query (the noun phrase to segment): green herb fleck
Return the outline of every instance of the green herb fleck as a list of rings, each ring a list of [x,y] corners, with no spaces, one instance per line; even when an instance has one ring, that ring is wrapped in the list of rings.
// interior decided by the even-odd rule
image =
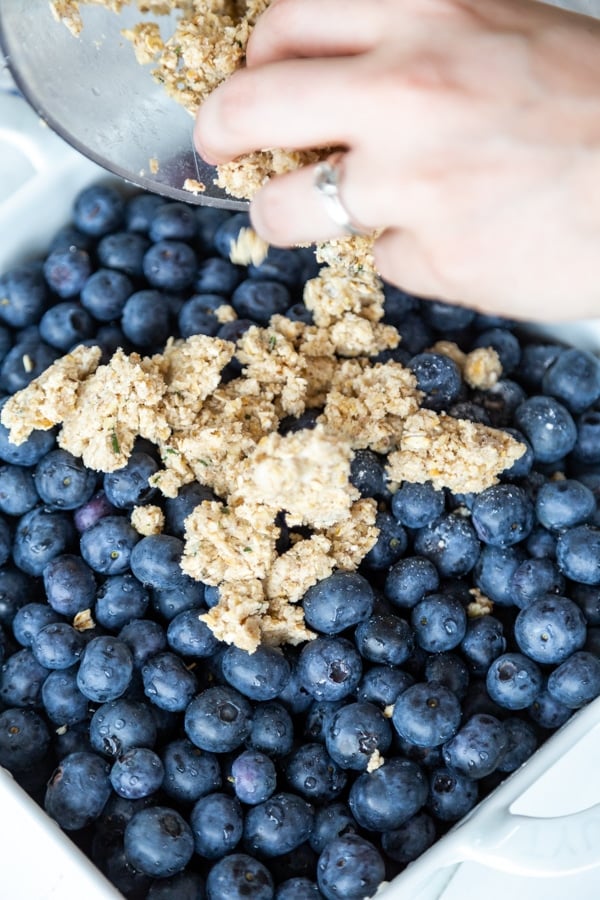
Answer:
[[[277,341],[277,339],[275,335],[270,335],[269,340],[269,350],[271,351],[275,348]]]
[[[111,434],[111,439],[112,449],[114,453],[118,455],[121,451],[117,435],[114,429]]]
[[[243,550],[245,552],[252,552],[252,548],[250,547],[244,547]]]

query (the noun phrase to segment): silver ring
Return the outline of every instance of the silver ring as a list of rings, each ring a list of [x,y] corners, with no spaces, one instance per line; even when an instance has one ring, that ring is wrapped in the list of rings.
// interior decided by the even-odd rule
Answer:
[[[314,186],[322,199],[330,219],[347,233],[351,235],[365,236],[371,233],[372,229],[367,229],[357,223],[352,218],[342,201],[339,190],[342,173],[342,163],[345,152],[339,151],[317,165],[315,172]]]

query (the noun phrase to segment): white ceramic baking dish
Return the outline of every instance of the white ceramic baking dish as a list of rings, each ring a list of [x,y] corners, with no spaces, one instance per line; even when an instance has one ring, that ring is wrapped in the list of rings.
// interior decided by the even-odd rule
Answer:
[[[591,900],[600,896],[600,719],[600,699],[579,712],[522,767],[391,884],[381,887],[381,900],[465,900],[479,895],[491,900],[528,898]],[[107,175],[73,150],[42,125],[26,104],[12,91],[6,75],[0,72],[0,273],[20,260],[42,253],[53,233],[69,219],[72,200],[80,188]],[[0,810],[1,858],[0,898],[80,900],[107,900],[120,896],[70,840],[16,784],[5,770],[0,769]],[[563,340],[600,350],[600,321],[544,329]]]

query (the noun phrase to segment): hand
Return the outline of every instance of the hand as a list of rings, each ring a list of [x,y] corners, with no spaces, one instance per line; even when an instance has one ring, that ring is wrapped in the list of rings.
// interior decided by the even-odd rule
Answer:
[[[348,211],[364,226],[385,229],[375,244],[376,265],[384,278],[419,296],[440,298],[515,318],[553,320],[600,315],[600,22],[528,0],[277,0],[257,22],[247,48],[247,68],[238,71],[209,97],[198,113],[195,135],[198,150],[210,163],[224,163],[247,152],[268,147],[346,147],[341,194]],[[270,180],[251,203],[251,217],[256,231],[272,244],[286,246],[340,236],[313,186],[313,165]]]

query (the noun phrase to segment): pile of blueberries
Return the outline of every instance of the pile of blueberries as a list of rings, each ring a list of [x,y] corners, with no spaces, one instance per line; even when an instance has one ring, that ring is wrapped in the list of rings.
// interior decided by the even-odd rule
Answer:
[[[212,493],[200,484],[186,485],[175,499],[164,499],[147,481],[161,465],[154,447],[141,439],[125,468],[103,477],[57,446],[55,431],[38,431],[17,447],[0,426],[0,761],[127,899],[362,900],[406,867],[533,753],[537,746],[600,692],[600,361],[591,353],[520,334],[514,322],[411,296],[386,284],[386,320],[403,337],[398,349],[380,354],[412,368],[428,408],[507,430],[525,444],[526,452],[495,485],[473,496],[406,482],[391,494],[381,456],[358,450],[352,463],[352,481],[363,496],[377,499],[379,538],[357,572],[338,571],[311,588],[302,599],[306,620],[318,637],[298,647],[260,648],[253,654],[219,642],[198,616],[218,601],[218,590],[185,577],[179,568],[186,515]],[[312,250],[271,248],[263,264],[241,267],[229,261],[229,249],[248,216],[95,185],[77,194],[70,223],[55,235],[44,258],[25,262],[0,276],[0,388],[4,401],[77,343],[98,344],[106,361],[118,346],[146,355],[161,350],[167,337],[202,333],[235,340],[252,324],[266,325],[274,313],[310,323],[301,289],[319,270]],[[494,346],[503,364],[503,377],[488,391],[469,389],[452,359],[426,350],[443,337],[464,349]],[[131,508],[146,503],[160,504],[167,520],[163,534],[142,537],[129,523]],[[281,422],[282,432],[312,426],[318,412]],[[239,318],[221,325],[214,311],[227,302]],[[282,513],[280,550],[290,545]],[[235,360],[224,372],[225,380],[240,374]]]

